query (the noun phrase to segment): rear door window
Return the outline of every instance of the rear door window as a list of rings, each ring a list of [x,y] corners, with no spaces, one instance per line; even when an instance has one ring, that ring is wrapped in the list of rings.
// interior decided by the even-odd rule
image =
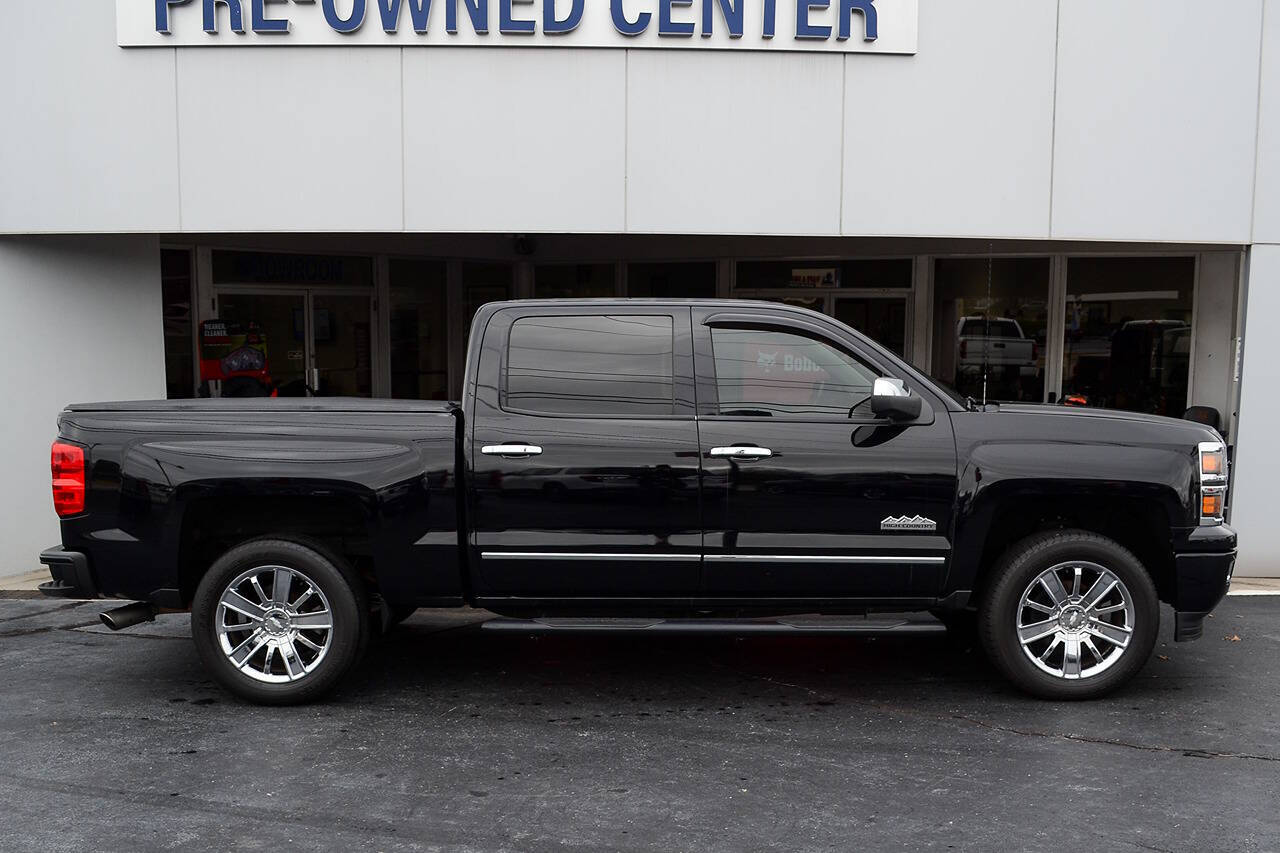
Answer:
[[[665,416],[674,414],[674,384],[673,373],[674,329],[671,315],[614,315],[527,316],[514,322],[509,335],[504,408],[513,411],[552,415]]]

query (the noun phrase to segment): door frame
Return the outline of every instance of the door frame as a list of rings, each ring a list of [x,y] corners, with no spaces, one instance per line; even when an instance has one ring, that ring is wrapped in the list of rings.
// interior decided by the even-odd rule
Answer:
[[[377,290],[349,285],[233,284],[218,284],[213,286],[213,319],[220,319],[220,298],[223,294],[232,295],[253,295],[303,297],[303,326],[304,380],[309,396],[315,396],[313,385],[317,372],[313,321],[316,296],[360,296],[369,299],[370,356],[371,364],[371,399],[380,396],[381,354],[381,337],[379,325]]]

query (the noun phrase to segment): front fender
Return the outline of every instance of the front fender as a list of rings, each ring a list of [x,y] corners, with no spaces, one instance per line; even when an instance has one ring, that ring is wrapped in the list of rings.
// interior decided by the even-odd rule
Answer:
[[[1109,506],[1138,505],[1156,518],[1165,538],[1192,513],[1192,485],[1195,475],[1191,456],[1165,447],[1013,440],[985,443],[973,448],[959,471],[955,543],[949,586],[954,589],[973,589],[977,586],[989,538],[1002,535],[1001,524],[1034,506],[1063,506],[1078,514],[1093,515]]]

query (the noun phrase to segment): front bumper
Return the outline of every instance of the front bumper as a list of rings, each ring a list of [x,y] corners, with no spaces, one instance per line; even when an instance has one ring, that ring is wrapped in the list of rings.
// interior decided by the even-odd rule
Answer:
[[[97,598],[99,594],[90,569],[87,555],[80,552],[66,550],[61,545],[45,550],[40,556],[40,561],[49,568],[52,579],[39,585],[39,592],[52,597],[88,599]]]
[[[1181,543],[1184,548],[1175,553],[1175,585],[1172,603],[1176,611],[1174,638],[1176,642],[1196,640],[1202,636],[1204,620],[1223,598],[1229,589],[1236,558],[1236,532],[1226,525],[1197,528]]]

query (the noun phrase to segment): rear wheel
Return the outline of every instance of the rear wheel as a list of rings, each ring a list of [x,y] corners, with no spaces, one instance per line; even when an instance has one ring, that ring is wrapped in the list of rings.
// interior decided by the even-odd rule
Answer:
[[[348,672],[364,648],[369,628],[364,589],[346,562],[318,544],[276,539],[260,539],[237,545],[216,561],[201,581],[192,604],[192,632],[198,653],[219,683],[238,696],[261,704],[293,704],[313,700],[334,686]]]
[[[1035,696],[1050,699],[1086,699],[1103,696],[1133,678],[1149,658],[1158,635],[1159,603],[1152,579],[1132,553],[1114,541],[1090,532],[1066,530],[1034,535],[1012,547],[997,566],[979,614],[979,629],[983,645],[993,663],[1017,686]]]

